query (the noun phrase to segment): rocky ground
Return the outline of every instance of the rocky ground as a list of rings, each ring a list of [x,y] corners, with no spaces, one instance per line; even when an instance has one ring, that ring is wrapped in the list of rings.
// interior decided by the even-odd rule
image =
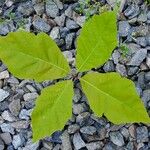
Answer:
[[[31,113],[35,104],[35,100],[38,96],[43,88],[52,83],[49,81],[41,83],[35,83],[34,81],[24,80],[20,80],[11,75],[4,64],[0,61],[0,150],[15,150],[13,149],[22,150],[73,150],[150,150],[150,126],[145,124],[126,124],[117,126],[108,121],[106,118],[98,118],[93,115],[87,104],[86,98],[81,91],[80,83],[75,83],[75,95],[73,99],[73,116],[66,125],[63,131],[57,131],[50,137],[48,137],[36,143],[32,143],[32,132],[30,122]],[[58,0],[0,0],[0,35],[4,36],[8,33],[19,29],[23,29],[35,33],[42,32],[46,33],[55,40],[73,69],[75,65],[75,58],[76,38],[79,34],[82,26],[86,19],[95,14],[114,7],[114,0],[106,0],[92,1],[90,2],[82,0],[65,0],[62,2]],[[105,72],[118,72],[123,76],[132,79],[135,83],[137,90],[143,101],[150,115],[150,8],[145,0],[123,0],[121,4],[120,11],[118,18],[118,31],[119,47],[113,52],[112,56],[106,64],[98,70]]]

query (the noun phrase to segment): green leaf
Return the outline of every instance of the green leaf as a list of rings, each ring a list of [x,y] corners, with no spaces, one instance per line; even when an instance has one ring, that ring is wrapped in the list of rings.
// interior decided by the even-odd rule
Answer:
[[[36,141],[43,138],[47,136],[50,136],[53,132],[57,130],[61,130],[64,126],[68,119],[70,119],[72,115],[72,105],[73,89],[73,85],[72,81],[62,81],[64,82],[57,83],[57,84],[46,88],[42,91],[41,96],[37,99],[35,108],[32,113],[32,123],[33,137],[33,141]]]
[[[86,71],[99,66],[105,63],[111,55],[112,52],[117,45],[117,28],[116,21],[117,21],[115,12],[106,12],[100,15],[96,15],[87,21],[83,27],[83,28],[77,41],[77,55],[76,59],[77,67],[78,71]]]
[[[115,73],[99,74],[101,73],[90,73],[81,78],[81,83],[83,90],[85,93],[89,101],[91,108],[95,113],[96,115],[101,116],[104,114],[110,121],[116,124],[137,122],[150,123],[150,119],[142,102],[139,97],[137,93],[133,82],[127,79],[120,76],[119,74]]]
[[[19,78],[28,79],[34,79],[37,81],[49,80],[63,77],[68,74],[70,70],[66,60],[53,40],[47,35],[43,33],[38,34],[37,36],[31,33],[30,33],[23,31],[17,31],[19,32],[10,33],[6,36],[4,37],[0,37],[0,58],[7,66],[11,73],[15,76]]]

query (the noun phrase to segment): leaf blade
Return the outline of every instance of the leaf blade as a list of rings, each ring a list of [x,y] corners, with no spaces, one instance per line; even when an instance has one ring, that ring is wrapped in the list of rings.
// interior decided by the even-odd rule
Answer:
[[[36,106],[32,113],[32,123],[33,137],[33,141],[36,141],[46,136],[50,136],[54,131],[62,129],[69,118],[71,118],[72,112],[72,105],[73,89],[73,85],[72,81],[62,81],[64,82],[57,83],[57,84],[46,88],[42,91],[41,96],[37,99],[36,104]],[[43,130],[38,130],[41,129]],[[44,125],[44,129],[43,127]]]
[[[86,22],[82,29],[79,37],[77,41],[77,50],[76,63],[78,71],[86,71],[104,64],[111,55],[111,53],[117,45],[117,27],[116,23],[117,21],[115,12],[107,12],[100,15],[96,15]]]
[[[23,31],[19,31],[14,33],[9,33],[8,35],[4,37],[0,37],[0,57],[4,62],[5,63],[12,74],[19,78],[28,79],[34,79],[38,81],[50,80],[63,77],[68,74],[70,70],[67,62],[57,46],[53,40],[47,35],[43,33],[39,33],[37,36],[31,33],[30,33]]]
[[[125,78],[121,78],[120,74],[114,73],[101,74],[99,73],[91,73],[89,74],[84,76],[81,80],[81,84],[83,89],[85,93],[88,98],[90,105],[94,112],[100,116],[104,115],[112,122],[116,124],[127,123],[139,122],[148,123],[150,122],[150,119],[142,102],[137,94],[136,89],[135,91],[134,85],[131,81]],[[90,91],[93,89],[92,93]]]

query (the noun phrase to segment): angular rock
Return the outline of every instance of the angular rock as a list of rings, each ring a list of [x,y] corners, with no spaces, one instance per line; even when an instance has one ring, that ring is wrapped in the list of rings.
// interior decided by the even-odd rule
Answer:
[[[3,79],[9,78],[9,73],[6,69],[5,71],[0,72],[0,80]]]
[[[75,29],[79,28],[79,26],[74,20],[68,19],[67,19],[66,23],[66,27],[69,29]]]
[[[13,100],[9,105],[9,109],[11,113],[15,116],[18,116],[19,113],[21,108],[20,101],[18,98],[17,100]]]
[[[60,34],[59,27],[54,27],[51,31],[50,36],[53,40],[58,38],[59,39],[60,38]]]
[[[141,49],[137,51],[131,59],[129,63],[126,65],[135,66],[140,66],[140,65],[144,59],[145,59],[147,54],[147,50],[145,49]]]
[[[125,11],[124,10],[124,15],[130,19],[135,17],[140,13],[139,6],[137,5],[132,4],[134,5],[129,5]]]
[[[37,17],[33,22],[33,26],[39,31],[45,32],[49,32],[51,28],[50,26],[44,19]]]
[[[6,91],[2,89],[0,89],[0,102],[4,101],[9,95],[10,94]]]
[[[33,110],[30,110],[22,109],[19,115],[19,118],[22,119],[29,120],[29,118],[31,114],[31,111]]]
[[[18,8],[18,12],[26,16],[27,16],[31,15],[34,11],[34,9],[32,3],[33,2],[28,1],[30,2],[27,2],[20,4]]]
[[[121,135],[118,131],[116,132],[110,132],[110,139],[115,145],[119,146],[123,146],[125,144],[122,134]]]
[[[81,104],[74,104],[73,107],[73,112],[76,116],[77,115],[86,111],[87,109],[85,104],[83,103]]]
[[[104,144],[102,143],[104,142],[99,141],[98,142],[94,142],[88,143],[86,144],[86,148],[89,150],[98,150],[102,149]]]
[[[116,71],[122,75],[123,76],[127,76],[127,72],[125,66],[121,64],[117,64],[116,67]]]
[[[62,150],[72,150],[71,140],[69,135],[67,131],[64,131],[62,135],[61,134],[62,146]]]
[[[15,149],[18,149],[18,147],[22,146],[25,141],[24,137],[20,134],[16,135],[15,136],[14,134],[12,143]]]
[[[148,72],[146,72],[145,75],[145,79],[146,81],[150,81],[150,71]]]
[[[148,142],[149,141],[148,138],[149,134],[148,136],[148,131],[147,127],[143,126],[139,127],[137,127],[136,130],[136,138],[138,143],[143,142]]]
[[[11,125],[12,127],[18,129],[27,129],[29,125],[29,122],[28,121],[20,120],[22,121],[18,121],[11,123]]]
[[[72,53],[69,51],[64,51],[63,54],[67,60],[70,65],[74,60]]]
[[[80,128],[81,127],[77,124],[73,124],[68,127],[68,132],[69,134],[73,134],[79,130]]]
[[[147,41],[145,37],[138,37],[136,40],[136,42],[137,44],[143,46],[141,47],[146,47],[147,45]]]
[[[4,150],[4,144],[2,140],[0,138],[0,150]]]
[[[85,134],[92,135],[96,133],[96,128],[93,126],[85,126],[81,128],[80,131],[81,133]]]
[[[75,37],[75,33],[70,33],[69,35],[68,33],[65,39],[66,45],[66,49],[71,49],[73,42],[73,41]]]
[[[10,32],[9,27],[7,23],[1,23],[0,26],[0,35],[5,35],[9,33]]]
[[[55,18],[57,15],[58,17],[59,11],[57,4],[52,0],[48,0],[50,1],[46,1],[46,12],[49,17]]]
[[[37,150],[39,147],[39,142],[33,143],[32,140],[28,140],[25,147],[24,146],[22,150]]]
[[[73,144],[76,150],[80,150],[80,149],[85,147],[86,145],[82,138],[81,137],[79,133],[75,133],[73,139]]]
[[[115,71],[115,67],[113,61],[108,61],[104,64],[103,68],[105,72],[111,72]]]
[[[9,132],[5,132],[7,133],[1,133],[0,136],[2,140],[3,140],[6,145],[8,145],[12,142],[12,138]]]
[[[33,93],[27,93],[23,95],[23,97],[25,101],[32,100],[36,99],[38,96],[39,95],[35,92]]]
[[[4,124],[0,125],[2,132],[8,132],[12,134],[14,134],[14,129],[10,124],[2,123]]]
[[[7,121],[12,122],[16,120],[15,117],[6,110],[1,114],[1,115],[3,119]]]
[[[38,3],[34,5],[34,8],[37,14],[38,15],[42,15],[44,12],[44,3],[40,2],[42,3]]]
[[[66,16],[63,14],[60,16],[55,17],[55,19],[54,19],[58,26],[63,27],[65,23]]]
[[[126,21],[120,21],[119,24],[119,34],[121,37],[125,37],[129,35],[128,34],[130,33],[130,26],[128,22]]]

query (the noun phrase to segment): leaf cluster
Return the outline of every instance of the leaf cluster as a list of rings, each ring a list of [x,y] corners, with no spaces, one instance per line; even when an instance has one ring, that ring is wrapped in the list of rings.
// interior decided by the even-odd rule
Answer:
[[[55,42],[45,33],[40,33],[37,35],[23,31],[19,31],[14,33],[10,33],[6,36],[0,38],[0,57],[7,66],[11,73],[15,76],[22,79],[33,79],[38,82],[46,80],[52,80],[65,77],[70,73],[70,67]],[[90,106],[94,113],[100,117],[104,115],[112,122],[116,124],[139,122],[148,123],[150,120],[145,108],[136,91],[133,83],[129,80],[120,76],[118,73],[108,73],[88,72],[85,76],[79,78],[83,90],[89,101]],[[84,72],[103,65],[110,57],[112,52],[118,44],[117,37],[116,12],[106,12],[100,15],[95,15],[85,23],[77,40],[77,46],[76,67],[78,72]],[[73,80],[66,80],[57,83],[42,90],[41,95],[37,98],[35,107],[32,113],[32,120],[33,140],[35,141],[50,135],[56,130],[62,129],[67,121],[72,115],[73,84]]]

